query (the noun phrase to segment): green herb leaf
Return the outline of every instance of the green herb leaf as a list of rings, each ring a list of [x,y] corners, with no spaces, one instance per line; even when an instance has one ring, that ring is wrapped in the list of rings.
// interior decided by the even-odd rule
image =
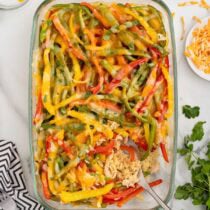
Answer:
[[[204,121],[200,121],[196,123],[192,130],[192,133],[190,137],[191,141],[200,141],[203,137],[204,135],[203,124],[207,123]]]
[[[210,141],[207,146],[207,150],[206,155],[210,161]]]
[[[185,116],[186,117],[190,119],[190,118],[194,118],[198,116],[199,116],[200,112],[200,108],[198,106],[192,107],[189,105],[185,105],[182,107],[182,111]]]
[[[180,186],[176,189],[175,196],[176,199],[184,199],[184,200],[188,199],[191,195],[193,190],[193,188],[190,183],[186,183],[185,185],[181,186]]]

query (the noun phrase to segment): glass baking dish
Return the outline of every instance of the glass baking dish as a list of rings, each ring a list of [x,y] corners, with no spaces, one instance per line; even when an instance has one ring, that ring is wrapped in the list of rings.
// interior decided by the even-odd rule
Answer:
[[[152,180],[159,178],[163,178],[163,183],[159,186],[155,187],[154,189],[158,194],[165,202],[169,201],[173,193],[174,185],[174,181],[176,161],[177,128],[177,75],[176,52],[175,46],[174,35],[173,22],[170,10],[164,2],[160,0],[132,0],[128,3],[143,4],[151,5],[156,8],[161,12],[166,31],[168,35],[169,43],[169,50],[170,72],[172,78],[174,82],[174,112],[173,116],[169,119],[169,138],[168,136],[169,155],[170,163],[168,164],[164,162],[163,158],[160,159],[160,170],[155,174],[149,177]],[[35,130],[33,126],[33,115],[35,108],[35,104],[33,75],[36,70],[35,55],[36,57],[36,49],[38,49],[39,27],[43,17],[46,12],[52,5],[64,3],[77,3],[82,2],[79,0],[45,0],[39,7],[36,12],[34,16],[31,40],[30,59],[29,87],[29,111],[30,127],[29,125],[30,138],[31,158],[32,164],[33,178],[35,194],[42,205],[49,209],[57,209],[61,210],[74,209],[90,209],[92,208],[81,206],[73,206],[69,204],[63,204],[59,202],[51,201],[44,198],[40,181],[38,175],[36,171],[34,159],[34,155],[36,151],[36,135]],[[153,199],[153,198],[146,193],[142,193],[144,199],[134,199],[123,206],[121,209],[134,209],[145,210],[154,209],[158,207],[156,202]],[[114,206],[110,206],[106,209],[117,209],[120,207]],[[104,3],[109,3],[113,2],[113,0],[103,0]],[[121,3],[127,3],[122,0],[117,0],[114,2]],[[94,0],[89,0],[89,2],[94,2]]]

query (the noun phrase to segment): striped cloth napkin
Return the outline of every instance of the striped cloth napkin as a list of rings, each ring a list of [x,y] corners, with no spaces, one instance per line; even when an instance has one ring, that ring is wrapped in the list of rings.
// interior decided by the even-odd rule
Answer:
[[[17,150],[17,149],[14,143],[10,141],[0,140],[0,210],[18,210],[16,209],[25,210],[44,210],[44,206],[43,208],[35,199],[30,196],[26,188],[23,172],[19,156]]]

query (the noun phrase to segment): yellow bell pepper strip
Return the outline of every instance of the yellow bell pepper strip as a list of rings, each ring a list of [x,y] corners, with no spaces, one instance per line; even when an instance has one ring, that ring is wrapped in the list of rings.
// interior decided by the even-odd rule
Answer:
[[[79,82],[80,81],[82,77],[82,73],[80,67],[78,59],[75,57],[73,53],[69,52],[69,55],[72,60],[73,67],[74,73],[73,81],[75,82]]]
[[[139,21],[139,22],[145,29],[153,42],[153,43],[157,43],[158,39],[157,33],[156,33],[154,29],[150,27],[148,23],[146,22],[144,18],[140,16],[136,13],[130,9],[126,8],[124,10],[125,12],[133,17]]]
[[[42,90],[42,100],[43,104],[46,109],[51,115],[55,115],[55,111],[54,106],[53,106],[51,101],[50,86],[50,81],[51,67],[49,59],[50,48],[46,48],[44,52],[44,62],[45,66],[43,75]]]
[[[74,20],[75,16],[74,13],[72,13],[70,18],[69,21],[69,25],[70,33],[71,37],[75,38],[76,41],[82,45],[84,45],[83,41],[79,38],[75,32],[76,32],[75,29],[74,24]]]
[[[75,192],[69,192],[63,191],[60,193],[60,197],[62,201],[62,202],[67,203],[80,200],[96,197],[104,195],[111,191],[114,185],[114,183],[111,183],[104,186],[104,187],[92,190],[79,191]]]
[[[73,110],[69,111],[68,111],[67,115],[80,120],[82,122],[86,124],[93,125],[96,130],[100,132],[103,132],[110,140],[113,136],[113,133],[111,129],[107,126],[102,124],[96,120],[94,119],[89,115],[85,113],[81,113]]]
[[[129,63],[130,64],[127,64],[120,70],[119,71],[109,84],[107,86],[105,92],[108,93],[112,92],[113,90],[114,89],[119,86],[122,80],[123,79],[128,75],[130,74],[133,69],[137,67],[137,66],[147,62],[148,60],[148,58],[141,58],[139,59],[134,61]]]
[[[93,14],[102,24],[105,28],[109,28],[110,26],[110,25],[106,19],[95,9],[92,5],[86,2],[84,2],[80,3],[80,4],[88,8]]]
[[[77,49],[77,48],[72,45],[74,44],[72,44],[70,39],[68,33],[62,25],[56,13],[53,18],[53,22],[55,26],[56,30],[57,29],[61,36],[63,38],[67,45],[70,51],[79,59],[84,61],[85,59],[84,53],[79,49]]]
[[[99,80],[97,85],[94,87],[90,88],[90,90],[94,93],[92,94],[97,94],[101,89],[103,85],[104,81],[104,73],[102,68],[100,64],[99,63],[98,59],[94,56],[93,58],[92,56],[92,61],[96,68],[97,72],[99,76]]]
[[[164,66],[163,65],[161,66],[162,72],[163,74],[166,81],[167,81],[167,85],[168,99],[168,110],[165,116],[168,118],[172,116],[174,108],[174,103],[173,88],[173,82],[169,74],[168,69]]]
[[[96,182],[96,178],[89,173],[88,174],[88,170],[86,165],[85,163],[83,164],[79,164],[78,168],[76,170],[76,174],[77,178],[79,181],[81,185],[83,190],[87,190],[91,188],[95,183]]]
[[[148,96],[149,92],[150,93],[153,88],[156,81],[158,66],[159,65],[155,65],[151,71],[151,72],[145,85],[141,95],[143,96],[141,97],[145,97]]]
[[[51,194],[49,188],[48,182],[48,178],[47,171],[42,170],[41,175],[41,179],[43,191],[43,193],[46,199],[50,199],[51,198]]]
[[[47,170],[48,178],[49,188],[52,194],[56,195],[57,193],[57,192],[54,185],[55,181],[54,183],[54,165],[57,154],[58,149],[58,145],[54,142],[53,143],[53,138],[52,136],[48,136],[46,140],[47,146],[48,147],[47,150],[48,154],[47,167],[48,165]]]
[[[62,101],[55,106],[55,110],[60,109],[58,108],[64,107],[74,101],[78,99],[82,98],[83,95],[81,94],[76,94],[78,95],[73,95],[66,99]]]
[[[43,104],[42,105],[42,100],[41,91],[38,96],[38,101],[37,102],[36,109],[34,117],[33,122],[35,125],[39,122],[40,122],[42,114]]]

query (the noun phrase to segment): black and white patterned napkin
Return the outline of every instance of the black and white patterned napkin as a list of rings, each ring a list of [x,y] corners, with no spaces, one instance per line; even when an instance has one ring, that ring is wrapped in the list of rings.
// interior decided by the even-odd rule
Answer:
[[[10,141],[0,140],[0,209],[7,210],[13,209],[28,210],[44,210],[44,206],[43,208],[35,199],[30,196],[26,188],[23,172],[19,156],[17,150],[16,145],[12,142]]]

